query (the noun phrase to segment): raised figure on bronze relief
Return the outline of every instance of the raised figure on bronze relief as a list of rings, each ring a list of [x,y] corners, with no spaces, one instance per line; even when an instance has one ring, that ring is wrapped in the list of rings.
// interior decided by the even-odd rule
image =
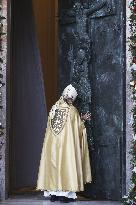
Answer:
[[[68,59],[71,65],[71,72],[70,79],[71,77],[71,82],[77,89],[79,94],[78,96],[77,105],[76,105],[80,111],[81,112],[86,113],[87,111],[91,112],[91,100],[92,92],[91,85],[89,81],[88,70],[88,64],[91,58],[91,38],[89,37],[88,30],[88,18],[96,12],[103,8],[106,4],[107,1],[101,1],[90,7],[86,8],[82,3],[78,2],[76,2],[71,10],[67,11],[67,16],[71,17],[75,17],[76,28],[73,32],[73,35],[75,39],[76,47],[75,49],[73,45],[71,45],[68,54]],[[91,122],[88,122],[88,130],[89,136],[91,132]],[[93,144],[93,141],[90,136],[90,139],[90,143]]]
[[[71,74],[71,82],[76,85],[78,85],[78,89],[80,90],[80,93],[78,98],[82,99],[82,102],[86,102],[91,103],[91,87],[89,83],[88,76],[88,58],[86,56],[86,50],[83,48],[81,48],[77,51],[75,59],[73,57],[73,49],[71,48],[69,52],[69,61],[70,61],[72,65]],[[82,109],[80,104],[80,108],[82,112],[83,112],[87,111],[84,105]],[[87,108],[88,110],[88,105]],[[84,109],[86,110],[83,110]]]
[[[90,27],[89,25],[90,19],[98,17],[102,17],[115,14],[115,5],[114,0],[110,0],[88,1],[88,3],[80,3],[82,2],[78,0],[74,0],[75,3],[71,9],[70,8],[66,10],[61,11],[60,22],[63,25],[68,25],[67,28],[70,28],[69,24],[74,24],[70,27],[73,29],[68,29],[68,39],[66,39],[66,35],[64,33],[63,37],[63,41],[64,39],[69,42],[70,42],[68,53],[68,60],[70,64],[70,82],[74,85],[78,92],[78,96],[76,102],[76,106],[81,113],[91,112],[92,90],[92,86],[90,81],[91,69],[88,68],[90,67],[91,68],[91,64],[93,56],[92,55],[92,39],[90,35]],[[93,145],[93,140],[91,136],[92,128],[91,122],[87,122],[86,124],[90,145]]]
[[[104,1],[96,3],[95,5],[92,5],[92,7],[87,9],[85,8],[84,8],[83,4],[78,2],[74,5],[73,9],[67,12],[67,15],[73,17],[71,16],[75,16],[76,24],[77,28],[77,32],[80,38],[81,37],[85,37],[87,33],[87,23],[88,17],[101,9],[105,6],[107,1],[105,0]]]
[[[73,46],[70,46],[70,49],[68,54],[70,63],[71,63],[71,82],[78,84],[78,88],[80,91],[79,98],[82,99],[81,105],[85,105],[87,106],[83,106],[85,110],[82,110],[81,106],[80,104],[80,107],[81,111],[88,111],[85,109],[89,109],[89,105],[86,104],[91,103],[91,88],[88,77],[88,62],[90,61],[91,55],[91,40],[89,37],[87,30],[87,21],[89,16],[93,14],[97,11],[101,9],[106,5],[106,1],[102,1],[102,2],[97,3],[90,8],[85,8],[82,3],[76,2],[72,9],[67,12],[67,15],[72,17],[75,16],[76,27],[76,31],[73,31],[73,35],[74,35],[77,47],[75,56],[74,53],[73,55],[74,50]]]

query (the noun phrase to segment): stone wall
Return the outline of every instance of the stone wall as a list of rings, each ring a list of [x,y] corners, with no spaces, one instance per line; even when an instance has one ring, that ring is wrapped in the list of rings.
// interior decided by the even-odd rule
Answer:
[[[0,135],[0,199],[4,199],[6,195],[5,189],[6,191],[6,185],[7,187],[6,182],[7,180],[6,175],[7,169],[6,162],[6,158],[7,150],[6,152],[7,147],[6,132],[7,132],[6,127],[6,119],[7,121],[6,115],[7,117],[6,110],[6,89],[7,69],[7,35],[2,35],[2,37],[0,37],[2,41],[2,51],[0,51],[0,56],[2,57],[3,61],[3,63],[0,63],[0,72],[3,76],[4,77],[0,79],[1,80],[3,84],[4,83],[2,87],[0,87],[0,94],[2,97],[2,101],[0,102],[0,106],[2,106],[2,109],[0,109],[0,122],[2,127],[4,127],[5,128],[1,131],[5,134]],[[2,11],[1,15],[5,17],[6,19],[2,20],[3,24],[3,32],[7,34],[7,4],[7,0],[2,0],[1,2],[0,0],[0,5],[2,5]]]
[[[131,167],[130,163],[131,157],[130,152],[129,154],[131,147],[131,143],[133,131],[132,130],[132,123],[133,119],[131,111],[133,106],[132,99],[131,100],[132,93],[130,87],[131,73],[130,64],[131,58],[131,54],[129,50],[129,40],[130,32],[129,21],[130,11],[129,6],[130,0],[127,0],[126,3],[126,192],[128,192],[129,187],[130,183],[131,173]]]

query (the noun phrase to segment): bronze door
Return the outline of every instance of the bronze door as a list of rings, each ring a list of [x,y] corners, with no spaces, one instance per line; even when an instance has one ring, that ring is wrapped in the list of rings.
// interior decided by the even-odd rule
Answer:
[[[123,113],[125,113],[125,101],[124,97],[125,89],[125,85],[124,81],[125,77],[125,66],[124,57],[125,52],[123,43],[124,35],[123,12],[124,10],[122,1],[115,1],[111,0],[101,1],[95,1],[87,0],[83,1],[73,0],[68,1],[60,0],[59,3],[59,79],[59,88],[61,92],[66,85],[70,82],[74,83],[77,88],[80,95],[80,103],[79,110],[85,110],[89,109],[92,113],[92,123],[88,128],[88,140],[90,152],[93,178],[92,184],[86,186],[85,194],[96,199],[105,199],[120,200],[125,190],[125,121]],[[91,139],[93,142],[89,143]]]

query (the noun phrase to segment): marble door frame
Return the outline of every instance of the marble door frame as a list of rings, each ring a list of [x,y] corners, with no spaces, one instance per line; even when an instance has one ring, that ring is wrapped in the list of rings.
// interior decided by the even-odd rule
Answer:
[[[3,76],[2,82],[6,83],[0,88],[2,93],[2,104],[3,108],[1,109],[0,110],[0,122],[4,128],[4,133],[0,138],[0,199],[4,199],[8,198],[9,184],[9,171],[10,173],[9,164],[9,143],[10,119],[10,40],[11,24],[10,13],[11,15],[10,8],[10,0],[2,0],[3,10],[3,14],[6,18],[3,22],[3,28],[7,35],[3,36],[2,39],[3,50],[2,54],[3,58],[3,62],[1,65],[2,69],[0,72],[2,72]],[[126,129],[124,135],[126,135],[126,142],[125,147],[126,147],[124,155],[125,155],[126,161],[124,173],[126,173],[125,175],[126,187],[123,192],[127,192],[130,184],[131,170],[130,162],[131,156],[129,153],[131,145],[132,135],[132,130],[131,126],[132,120],[131,122],[132,117],[131,110],[133,105],[130,96],[131,96],[130,83],[131,76],[131,72],[129,64],[130,55],[128,49],[128,45],[127,43],[126,54],[126,89],[126,95],[124,96],[126,100],[126,112],[124,113],[126,116]],[[129,35],[129,27],[128,20],[129,12],[128,4],[129,0],[127,0],[126,3],[126,9],[127,13],[126,24],[127,29],[126,36],[126,41]]]

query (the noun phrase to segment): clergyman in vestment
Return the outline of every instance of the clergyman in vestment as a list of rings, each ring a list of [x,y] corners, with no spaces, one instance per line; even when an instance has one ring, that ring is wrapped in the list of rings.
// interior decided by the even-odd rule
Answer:
[[[39,169],[37,184],[37,190],[44,191],[44,196],[46,197],[51,196],[51,201],[55,201],[59,200],[61,201],[68,202],[77,199],[76,192],[84,191],[84,185],[87,183],[91,183],[92,179],[91,171],[89,154],[85,124],[84,125],[85,120],[90,119],[90,114],[88,113],[80,116],[78,111],[73,104],[78,94],[75,88],[70,84],[64,90],[59,100],[52,107],[49,114],[45,136],[43,144]]]

